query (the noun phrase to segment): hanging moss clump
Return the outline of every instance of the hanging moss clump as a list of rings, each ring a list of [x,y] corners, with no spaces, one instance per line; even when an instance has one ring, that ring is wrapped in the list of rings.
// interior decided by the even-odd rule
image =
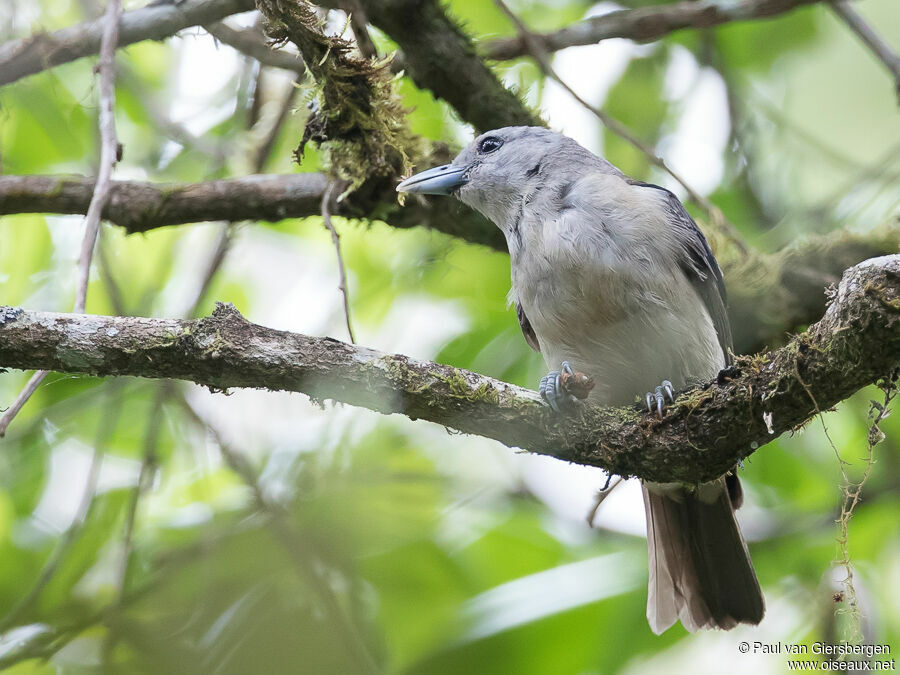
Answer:
[[[267,32],[276,44],[291,41],[297,46],[316,85],[308,105],[310,114],[295,156],[299,162],[307,143],[313,142],[323,150],[327,167],[333,177],[349,184],[344,194],[356,189],[368,178],[405,175],[411,169],[411,157],[417,154],[417,142],[406,124],[407,110],[401,103],[390,68],[392,56],[380,59],[367,59],[355,53],[353,42],[338,36],[327,35],[313,5],[303,0],[258,0],[258,7],[268,20]]]

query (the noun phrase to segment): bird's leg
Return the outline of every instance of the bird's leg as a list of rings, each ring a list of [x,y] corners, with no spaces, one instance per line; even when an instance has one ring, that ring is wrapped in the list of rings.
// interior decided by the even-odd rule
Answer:
[[[668,396],[670,402],[674,402],[674,391],[672,383],[667,380],[663,380],[660,386],[657,386],[653,392],[646,392],[645,399],[647,405],[648,411],[652,413],[655,409],[660,419],[663,417],[663,412],[665,404],[665,396]]]
[[[570,411],[574,409],[579,399],[587,398],[594,385],[593,379],[582,373],[574,371],[568,361],[563,361],[559,371],[552,371],[541,379],[539,387],[539,392],[543,400],[555,411],[559,413]]]

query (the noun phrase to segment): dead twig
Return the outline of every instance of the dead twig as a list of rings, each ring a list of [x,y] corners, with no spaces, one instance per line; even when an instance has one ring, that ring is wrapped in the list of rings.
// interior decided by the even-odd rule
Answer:
[[[331,220],[330,209],[330,202],[334,189],[335,184],[331,183],[323,195],[321,205],[321,214],[325,225],[330,231],[337,258],[339,273],[339,289],[342,295],[346,326],[351,343],[356,344],[355,338],[351,323],[349,301],[346,280],[346,274],[344,262],[340,246],[339,236]]]

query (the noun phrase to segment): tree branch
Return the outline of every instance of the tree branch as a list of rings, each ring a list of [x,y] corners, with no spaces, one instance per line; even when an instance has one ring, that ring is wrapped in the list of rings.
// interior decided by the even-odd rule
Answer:
[[[883,64],[894,79],[895,92],[900,99],[900,55],[896,54],[878,33],[874,31],[858,12],[845,0],[831,0],[830,5],[833,10]]]
[[[159,184],[137,181],[112,181],[110,199],[103,211],[103,218],[125,228],[129,233],[142,232],[174,224],[215,220],[266,220],[275,221],[290,217],[301,217],[318,214],[321,197],[328,184],[328,177],[315,173],[280,175],[257,175],[199,183]],[[0,176],[0,214],[46,212],[74,214],[85,213],[93,191],[94,179],[80,176]]]
[[[256,174],[243,177],[198,183],[163,184],[138,181],[113,181],[110,198],[102,217],[130,233],[143,232],[170,225],[217,220],[264,220],[275,222],[287,218],[320,216],[321,199],[331,180],[321,173],[299,173],[295,174]],[[421,225],[502,251],[506,250],[505,240],[499,229],[474,211],[455,201],[443,200],[439,204],[427,199],[411,199],[404,208],[397,203],[396,193],[390,183],[387,192],[371,193],[364,187],[341,202],[333,215],[383,220],[398,228],[408,228]],[[86,212],[94,186],[94,179],[80,176],[64,176],[0,175],[0,216],[21,213],[48,213],[81,214]]]
[[[50,33],[40,33],[24,39],[13,41],[0,45],[0,85],[7,84],[45,69],[98,53],[102,36],[104,20],[100,18]],[[254,9],[254,0],[185,0],[181,2],[167,2],[151,5],[122,14],[119,24],[118,46],[122,47],[145,40],[163,40],[188,27],[216,22],[230,15]]]
[[[219,41],[248,56],[255,59],[265,65],[295,72],[301,77],[306,75],[306,66],[301,56],[282,49],[273,49],[268,43],[264,35],[255,29],[236,29],[223,22],[217,22],[203,25],[206,31]]]
[[[822,0],[744,0],[733,3],[724,3],[713,0],[689,0],[672,4],[614,11],[604,15],[587,19],[553,32],[534,34],[546,51],[556,51],[570,47],[594,44],[606,39],[624,38],[642,42],[647,42],[659,39],[670,33],[687,28],[707,28],[730,22],[774,17],[805,5],[816,4]],[[528,55],[529,48],[523,36],[491,40],[485,45],[484,52],[487,57],[496,60],[506,60]]]
[[[870,260],[846,271],[824,318],[780,350],[737,360],[737,370],[719,382],[681,394],[661,421],[634,406],[603,408],[588,404],[577,414],[561,419],[541,403],[536,393],[468,371],[353,346],[334,340],[278,331],[249,323],[230,305],[220,305],[212,315],[198,321],[92,316],[3,309],[0,313],[0,366],[27,369],[39,368],[104,376],[133,376],[190,380],[217,390],[245,387],[304,392],[315,399],[332,399],[384,413],[401,413],[413,419],[424,419],[534,452],[654,481],[700,481],[714,478],[779,434],[793,430],[866,385],[887,376],[900,366],[900,254]]]
[[[782,341],[783,334],[818,320],[825,308],[824,288],[839,281],[842,271],[864,259],[897,252],[900,243],[900,223],[891,224],[862,235],[840,231],[824,236],[808,237],[773,255],[756,253],[735,259],[723,258],[722,262],[729,294],[729,312],[735,332],[736,353],[752,353]],[[203,183],[157,184],[134,181],[113,181],[109,200],[102,217],[134,233],[182,223],[222,220],[278,220],[321,215],[321,201],[330,179],[318,173],[285,174],[262,174]],[[381,221],[400,229],[422,226],[506,253],[506,243],[501,231],[474,211],[453,200],[410,199],[405,207],[398,206],[394,191],[368,193],[365,186],[339,204],[333,215]],[[95,181],[82,177],[48,176],[0,176],[0,215],[19,213],[86,213]]]
[[[483,61],[471,40],[445,12],[438,0],[360,0],[369,19],[392,38],[403,50],[402,60],[408,73],[418,87],[429,90],[449,103],[463,119],[481,131],[512,125],[545,125],[539,115],[528,109],[516,95],[508,89]],[[336,8],[340,6],[339,0],[325,0],[320,4]]]

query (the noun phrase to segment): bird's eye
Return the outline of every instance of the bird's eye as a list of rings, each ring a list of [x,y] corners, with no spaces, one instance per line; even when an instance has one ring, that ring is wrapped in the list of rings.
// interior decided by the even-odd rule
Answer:
[[[478,149],[480,153],[487,154],[495,151],[503,145],[503,140],[497,137],[492,136],[488,136],[479,143]]]

